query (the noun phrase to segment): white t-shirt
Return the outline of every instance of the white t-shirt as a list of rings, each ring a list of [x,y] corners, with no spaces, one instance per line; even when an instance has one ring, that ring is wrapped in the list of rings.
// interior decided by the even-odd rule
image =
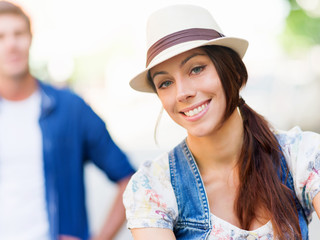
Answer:
[[[41,94],[37,91],[27,99],[20,101],[9,101],[4,99],[0,99],[0,239],[11,240],[45,240],[49,239],[49,228],[45,197],[45,186],[43,164],[42,137],[41,130],[39,124],[39,119],[41,108]]]
[[[145,162],[133,176],[130,181],[124,194],[124,204],[126,208],[126,213],[128,221],[127,228],[142,228],[149,227],[173,229],[174,222],[178,216],[178,209],[174,191],[171,184],[168,155],[167,153],[152,161]],[[280,131],[275,133],[278,140],[281,146],[293,178],[296,194],[302,204],[309,221],[311,220],[311,215],[314,210],[312,204],[312,200],[320,190],[320,135],[312,132],[303,132],[297,127],[286,132]],[[243,230],[216,216],[211,213],[212,226],[212,230],[208,240],[237,239],[249,239],[270,240],[274,239],[271,221],[267,223],[259,228],[252,231]]]

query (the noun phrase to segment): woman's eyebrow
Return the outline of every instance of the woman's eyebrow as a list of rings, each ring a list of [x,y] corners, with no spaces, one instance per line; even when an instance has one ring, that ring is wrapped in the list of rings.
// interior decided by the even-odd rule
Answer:
[[[152,75],[152,79],[156,78],[154,77],[161,74],[168,74],[168,72],[162,71],[158,71],[160,72],[156,72]]]
[[[206,56],[206,54],[196,53],[195,53],[191,55],[186,58],[182,61],[181,60],[180,68],[184,66],[182,65],[185,65],[188,61],[194,57],[199,56]]]
[[[184,59],[185,60],[181,61],[180,66],[180,68],[183,67],[184,63],[185,64],[191,59],[197,56],[206,56],[206,54],[198,53],[194,53],[192,54]],[[158,71],[160,72],[156,72],[152,75],[152,79],[156,78],[154,77],[160,74],[168,74],[168,72],[164,71]]]

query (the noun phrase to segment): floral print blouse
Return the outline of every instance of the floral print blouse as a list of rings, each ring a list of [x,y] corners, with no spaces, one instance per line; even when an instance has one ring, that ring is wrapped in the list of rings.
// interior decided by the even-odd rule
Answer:
[[[145,162],[131,179],[124,194],[124,202],[128,222],[127,225],[129,229],[136,228],[152,227],[173,229],[173,225],[178,215],[178,210],[174,192],[171,185],[170,178],[168,158],[168,154],[166,153],[154,160]],[[296,194],[300,201],[310,222],[314,210],[312,204],[312,200],[320,190],[320,135],[312,132],[302,132],[298,126],[288,131],[276,131],[274,132],[281,146],[286,159],[294,181]],[[268,240],[273,239],[273,234],[272,225],[270,221],[259,228],[251,231],[241,229],[211,214],[212,225],[213,227],[208,240],[224,240],[235,239],[233,240],[251,239]]]

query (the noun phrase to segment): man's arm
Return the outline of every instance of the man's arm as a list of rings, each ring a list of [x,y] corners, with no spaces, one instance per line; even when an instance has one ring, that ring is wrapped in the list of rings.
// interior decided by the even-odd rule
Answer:
[[[110,210],[104,223],[100,231],[97,235],[92,238],[92,240],[110,240],[114,238],[124,223],[126,218],[125,217],[125,209],[122,200],[122,196],[124,191],[131,176],[128,176],[117,183],[118,190],[115,198]]]
[[[87,104],[83,104],[82,107],[81,118],[84,140],[84,159],[89,159],[107,175],[110,180],[117,183],[117,193],[108,215],[99,233],[91,239],[94,240],[111,240],[117,233],[117,232],[122,226],[125,220],[125,211],[122,199],[122,195],[131,176],[135,171],[126,155],[116,144],[111,137],[104,122]]]

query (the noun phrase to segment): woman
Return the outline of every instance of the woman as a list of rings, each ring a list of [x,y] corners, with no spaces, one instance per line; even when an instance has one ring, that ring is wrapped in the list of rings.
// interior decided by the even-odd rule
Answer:
[[[146,162],[132,178],[124,195],[124,199],[129,227],[135,239],[300,239],[308,239],[308,223],[314,210],[320,215],[320,137],[317,133],[303,132],[298,128],[283,132],[272,129],[264,118],[251,109],[239,95],[239,91],[247,82],[247,72],[242,59],[248,45],[246,40],[224,36],[212,17],[204,8],[187,5],[178,5],[162,9],[154,13],[149,19],[147,33],[149,44],[146,69],[130,81],[130,85],[138,91],[155,92],[161,101],[164,108],[173,120],[187,130],[187,138],[171,151],[152,161]]]

